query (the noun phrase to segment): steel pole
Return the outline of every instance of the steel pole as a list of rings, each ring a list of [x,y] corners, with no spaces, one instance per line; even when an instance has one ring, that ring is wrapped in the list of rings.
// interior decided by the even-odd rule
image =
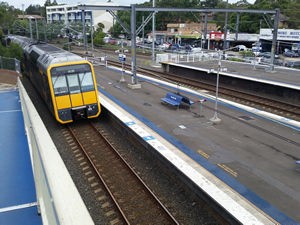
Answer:
[[[210,120],[212,123],[217,124],[221,122],[221,120],[222,119],[218,118],[218,99],[219,83],[219,75],[221,67],[221,55],[219,50],[218,52],[218,68],[217,73],[216,90],[215,104],[214,109],[214,115]]]
[[[136,7],[133,3],[131,6],[131,49],[132,67],[132,84],[137,84],[136,71]]]
[[[82,10],[82,16],[83,30],[83,34],[84,44],[85,54],[87,54],[87,39],[86,34],[85,19],[85,12],[86,11]]]
[[[227,45],[227,35],[228,19],[228,13],[226,10],[225,14],[225,19],[224,34],[223,49],[223,57],[225,58],[226,51]],[[228,8],[228,0],[227,0],[226,5],[226,9]]]
[[[30,37],[31,41],[33,38],[32,29],[31,18],[29,18],[29,23]]]
[[[39,39],[38,26],[37,19],[35,18],[36,34],[36,37],[38,41]]]
[[[152,22],[152,62],[153,66],[155,62],[155,44],[156,40],[155,27],[155,12],[153,13]],[[151,0],[153,1],[153,9],[155,6],[155,0]]]
[[[275,9],[276,13],[275,14],[274,22],[273,37],[272,41],[271,56],[271,60],[270,71],[274,72],[274,66],[275,52],[277,40],[278,29],[279,19],[280,11],[279,9]]]

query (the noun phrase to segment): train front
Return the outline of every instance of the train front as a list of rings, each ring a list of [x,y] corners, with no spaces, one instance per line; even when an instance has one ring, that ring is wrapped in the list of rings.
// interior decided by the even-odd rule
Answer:
[[[50,87],[51,96],[52,96],[53,109],[56,119],[61,123],[69,123],[81,118],[93,118],[98,117],[101,111],[100,104],[98,100],[98,95],[96,81],[94,73],[93,67],[90,63],[86,61],[70,63],[70,62],[61,64],[57,64],[53,65],[48,68],[48,76]]]

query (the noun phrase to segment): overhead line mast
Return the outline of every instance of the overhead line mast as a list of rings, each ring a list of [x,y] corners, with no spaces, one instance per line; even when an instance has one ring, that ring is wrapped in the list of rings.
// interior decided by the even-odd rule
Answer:
[[[185,8],[173,8],[151,7],[136,7],[136,5],[126,6],[107,6],[87,5],[83,4],[78,6],[78,10],[100,10],[117,11],[121,10],[122,11],[131,11],[131,24],[130,29],[125,29],[131,36],[132,45],[131,50],[133,55],[132,56],[132,85],[137,85],[136,66],[136,37],[137,33],[136,24],[136,11],[152,12],[151,18],[153,18],[157,12],[170,12],[168,11],[177,12],[186,12],[215,13],[219,12],[230,13],[246,13],[263,14],[263,15],[267,14],[271,14],[275,15],[273,29],[273,35],[271,55],[271,62],[270,71],[274,71],[274,60],[275,50],[277,39],[277,35],[279,19],[279,9],[271,10],[263,10],[241,9],[233,9],[229,8],[221,9]],[[123,22],[116,14],[112,14],[118,21]],[[145,26],[143,23],[141,26]]]

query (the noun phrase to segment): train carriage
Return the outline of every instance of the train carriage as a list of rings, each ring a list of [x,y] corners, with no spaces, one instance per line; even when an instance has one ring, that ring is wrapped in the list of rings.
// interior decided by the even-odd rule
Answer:
[[[91,63],[79,56],[49,44],[37,42],[33,42],[28,38],[17,36],[10,36],[9,38],[14,42],[20,44],[24,51],[24,66],[25,74],[28,75],[33,84],[40,94],[46,103],[48,107],[59,123],[69,123],[80,118],[93,118],[98,117],[101,111],[101,107],[98,98],[97,85],[93,67]]]

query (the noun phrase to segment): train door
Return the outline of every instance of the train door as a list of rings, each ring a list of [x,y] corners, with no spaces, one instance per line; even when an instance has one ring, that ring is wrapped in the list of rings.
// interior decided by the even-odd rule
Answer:
[[[90,104],[94,104],[98,102],[97,93],[95,90],[95,85],[93,79],[92,72],[88,71],[90,72],[79,73],[79,77],[80,83],[83,99],[83,103],[86,105]]]
[[[80,88],[78,74],[68,74],[67,76],[67,80],[69,89],[70,97],[72,108],[74,108],[79,107],[83,105],[83,97]]]

